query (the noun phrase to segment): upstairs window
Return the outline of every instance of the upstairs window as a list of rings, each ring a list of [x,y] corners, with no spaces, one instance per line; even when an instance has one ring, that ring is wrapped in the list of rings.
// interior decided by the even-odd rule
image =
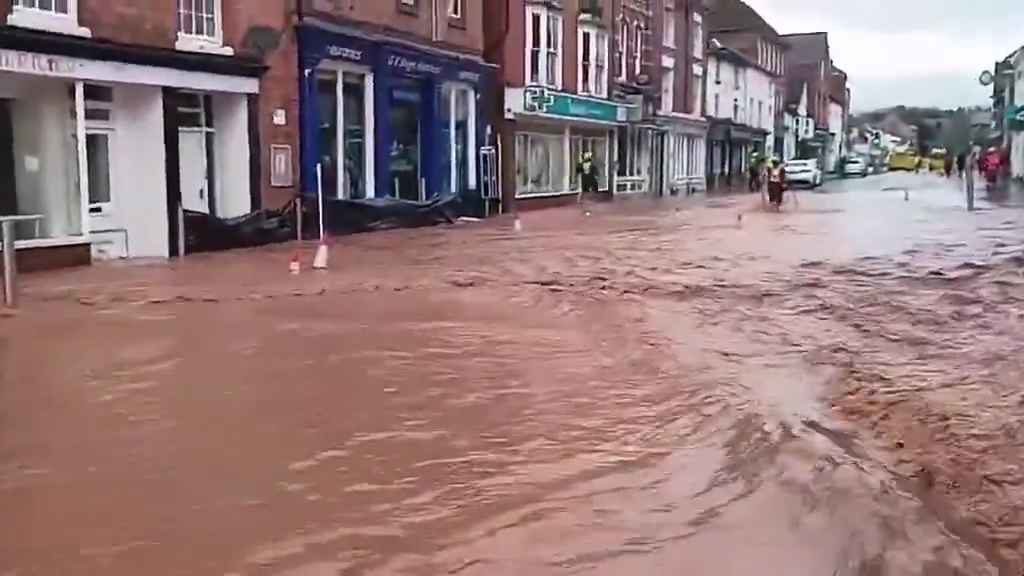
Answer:
[[[644,33],[643,24],[639,21],[634,23],[635,46],[635,50],[633,56],[634,74],[639,76],[642,72],[642,56],[644,48]]]
[[[608,38],[606,33],[591,26],[581,26],[579,30],[578,45],[579,63],[578,61],[579,83],[578,90],[580,94],[587,94],[605,97],[607,93],[607,50]]]
[[[699,60],[704,58],[704,43],[702,15],[694,13],[691,27],[693,43],[692,50],[694,58]]]
[[[89,30],[78,26],[78,0],[13,0],[11,6],[11,12],[7,19],[8,25],[87,37],[92,35]]]
[[[223,37],[221,0],[178,0],[178,39],[177,48],[185,50],[204,51],[211,51],[219,53],[231,53],[230,49],[223,48]]]
[[[463,0],[449,0],[449,4],[448,13],[449,17],[455,19],[461,19],[463,16]]]
[[[526,56],[527,68],[527,79],[529,84],[537,84],[560,89],[562,84],[562,17],[544,7],[536,6],[527,6],[527,52]]]
[[[663,45],[670,48],[676,48],[676,17],[674,11],[666,11],[663,23],[664,28],[663,35]]]
[[[629,25],[625,19],[621,19],[619,23],[619,31],[617,40],[618,60],[618,77],[619,81],[623,82],[627,79],[628,56]]]

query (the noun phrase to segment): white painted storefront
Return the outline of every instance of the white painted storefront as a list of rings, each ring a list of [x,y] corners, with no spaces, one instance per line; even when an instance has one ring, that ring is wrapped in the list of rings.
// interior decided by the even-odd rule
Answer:
[[[9,169],[0,171],[0,213],[43,215],[41,224],[18,227],[18,249],[89,243],[96,258],[143,257],[166,257],[170,255],[169,208],[167,188],[164,87],[179,89],[177,111],[182,205],[187,209],[214,213],[221,218],[245,214],[251,209],[248,94],[259,92],[258,79],[142,65],[6,50],[0,51],[0,152],[14,159]]]

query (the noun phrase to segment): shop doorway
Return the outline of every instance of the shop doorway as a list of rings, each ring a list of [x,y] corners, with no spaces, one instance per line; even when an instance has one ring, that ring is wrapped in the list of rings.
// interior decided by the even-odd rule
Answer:
[[[17,214],[17,202],[14,163],[15,159],[14,152],[13,126],[11,117],[10,100],[0,99],[0,215],[8,215]]]
[[[421,85],[415,81],[405,80],[396,80],[392,86],[390,92],[390,117],[392,141],[389,150],[389,172],[393,196],[402,199],[416,201],[425,201],[425,187],[421,173],[422,116],[423,100]]]
[[[214,132],[211,98],[200,94],[185,92],[179,92],[177,106],[180,189],[183,210],[212,214],[211,207],[215,205],[212,199],[213,193],[212,156]]]

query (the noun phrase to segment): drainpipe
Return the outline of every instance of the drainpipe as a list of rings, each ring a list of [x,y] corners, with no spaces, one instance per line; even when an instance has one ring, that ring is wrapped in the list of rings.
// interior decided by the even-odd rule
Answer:
[[[431,34],[432,40],[435,44],[441,40],[439,32],[439,20],[437,10],[438,0],[430,0],[431,16]]]

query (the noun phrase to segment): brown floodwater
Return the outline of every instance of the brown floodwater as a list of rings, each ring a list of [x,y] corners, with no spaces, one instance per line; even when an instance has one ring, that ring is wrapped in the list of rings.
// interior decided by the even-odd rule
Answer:
[[[826,185],[825,193],[799,192],[780,214],[765,212],[755,196],[617,202],[523,214],[520,233],[509,218],[430,229],[382,232],[333,240],[330,272],[288,275],[288,261],[297,249],[308,265],[312,248],[291,245],[191,257],[182,262],[115,264],[25,276],[23,308],[0,316],[0,575],[445,575],[561,574],[1018,575],[1024,566],[1024,360],[1024,236],[1018,203],[1002,194],[967,214],[954,184],[929,176],[894,174]]]

